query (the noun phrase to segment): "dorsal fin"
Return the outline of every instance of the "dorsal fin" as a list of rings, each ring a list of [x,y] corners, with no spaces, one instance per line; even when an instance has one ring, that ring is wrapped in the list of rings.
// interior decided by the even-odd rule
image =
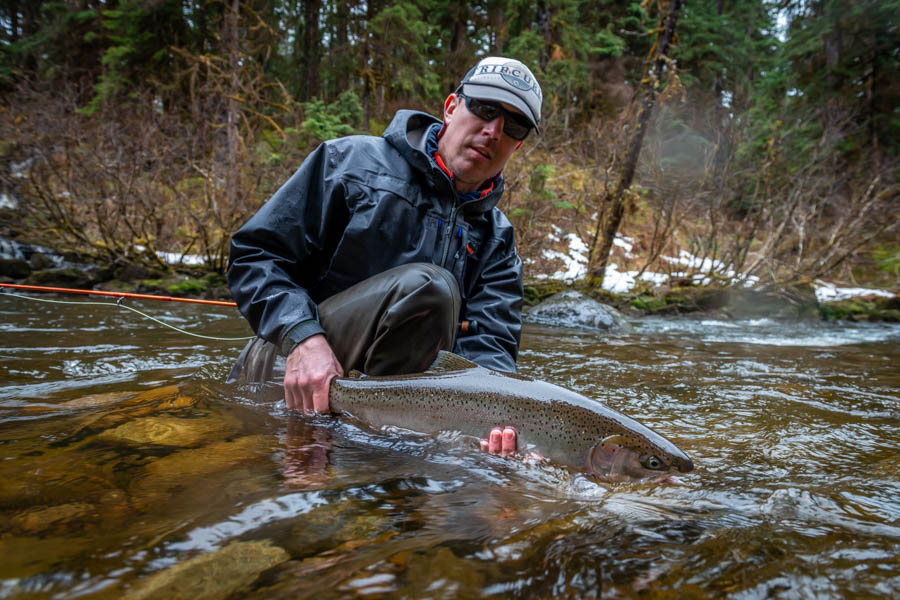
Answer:
[[[477,364],[451,352],[441,350],[438,354],[436,360],[431,364],[427,370],[429,372],[454,371],[462,370],[466,369],[477,368]]]

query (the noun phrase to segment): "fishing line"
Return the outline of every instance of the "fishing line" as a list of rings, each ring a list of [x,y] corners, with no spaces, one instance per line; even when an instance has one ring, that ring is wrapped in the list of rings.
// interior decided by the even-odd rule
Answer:
[[[122,303],[123,297],[114,303],[108,302],[86,301],[67,301],[57,300],[27,296],[4,291],[4,295],[40,302],[56,304],[85,305],[114,306],[123,308],[138,314],[165,327],[169,328],[183,334],[194,337],[203,339],[219,341],[244,341],[252,339],[255,336],[241,337],[221,337],[209,336],[190,332],[170,324],[164,322],[142,311]]]

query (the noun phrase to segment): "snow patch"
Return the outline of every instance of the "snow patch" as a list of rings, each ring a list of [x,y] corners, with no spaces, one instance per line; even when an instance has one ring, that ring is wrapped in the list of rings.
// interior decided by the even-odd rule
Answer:
[[[895,294],[885,290],[862,288],[842,288],[827,282],[817,280],[814,283],[816,297],[819,302],[825,302],[838,301],[856,297],[860,297],[873,295],[881,297],[892,298]]]
[[[157,251],[156,253],[166,264],[175,265],[200,266],[205,265],[205,260],[203,256],[168,252]],[[146,250],[146,247],[142,245],[135,245],[136,249],[142,252]]]
[[[712,282],[711,278],[703,273],[714,273],[736,284],[742,284],[746,287],[754,287],[760,280],[755,276],[748,276],[727,269],[721,261],[693,256],[689,252],[682,250],[677,257],[660,256],[660,259],[670,264],[684,266],[684,271],[665,273],[644,272],[638,277],[639,271],[619,271],[617,263],[608,264],[604,277],[603,289],[620,294],[630,292],[639,280],[649,282],[655,285],[663,285],[673,278],[691,279],[697,285],[708,285]],[[587,273],[587,256],[590,249],[577,234],[564,232],[555,224],[547,238],[557,243],[564,239],[568,240],[568,251],[546,250],[542,253],[544,258],[560,260],[563,264],[562,269],[550,275],[539,274],[535,278],[542,279],[549,278],[571,282],[584,278]],[[814,281],[814,287],[818,302],[836,301],[850,298],[872,295],[889,298],[894,297],[894,293],[886,290],[859,288],[841,288],[825,281]],[[618,235],[614,240],[614,245],[621,248],[627,258],[636,258],[632,253],[634,246],[634,239]]]

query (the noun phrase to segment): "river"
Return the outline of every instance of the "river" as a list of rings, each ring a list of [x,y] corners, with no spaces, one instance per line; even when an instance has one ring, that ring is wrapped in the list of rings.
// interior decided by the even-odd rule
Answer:
[[[1,295],[0,403],[0,598],[421,598],[522,597],[618,598],[897,598],[900,591],[900,325],[842,324],[647,318],[633,322],[635,332],[613,337],[579,330],[526,325],[519,370],[598,399],[663,433],[693,458],[697,468],[677,485],[601,485],[553,465],[537,465],[480,454],[476,441],[450,433],[433,436],[372,428],[348,418],[288,415],[274,388],[262,394],[221,383],[243,343],[189,337],[115,306],[46,303]],[[239,337],[250,333],[234,309],[130,302],[163,322],[208,336]]]

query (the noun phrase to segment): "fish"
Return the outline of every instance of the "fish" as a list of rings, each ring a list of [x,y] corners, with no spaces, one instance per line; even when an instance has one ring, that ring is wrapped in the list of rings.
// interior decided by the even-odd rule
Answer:
[[[355,372],[332,380],[329,397],[331,410],[346,413],[374,426],[394,426],[426,434],[454,431],[484,439],[493,427],[511,425],[516,429],[519,448],[532,448],[546,459],[605,482],[654,482],[673,481],[674,472],[689,473],[694,467],[692,459],[670,441],[650,428],[602,403],[562,387],[524,375],[502,372],[483,367],[453,353],[441,351],[436,360],[425,372],[393,376],[366,376]]]

